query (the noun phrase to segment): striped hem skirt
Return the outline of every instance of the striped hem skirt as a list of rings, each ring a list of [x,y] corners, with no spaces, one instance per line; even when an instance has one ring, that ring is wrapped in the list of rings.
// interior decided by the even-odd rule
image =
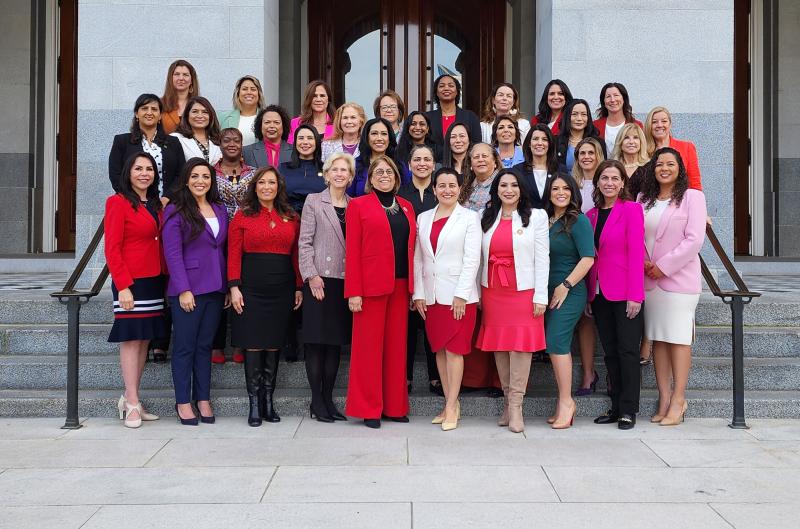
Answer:
[[[164,279],[161,275],[144,278],[136,278],[130,287],[134,300],[134,307],[130,310],[123,309],[119,302],[119,292],[112,283],[114,322],[108,340],[110,342],[122,342],[134,340],[152,340],[166,337],[167,329],[164,319],[165,304],[164,299]]]

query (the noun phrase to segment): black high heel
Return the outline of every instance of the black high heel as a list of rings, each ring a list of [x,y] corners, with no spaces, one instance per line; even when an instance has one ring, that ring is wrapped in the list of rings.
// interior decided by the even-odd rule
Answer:
[[[185,419],[180,416],[178,409],[178,405],[176,403],[174,407],[175,409],[176,415],[179,422],[183,425],[194,426],[198,426],[198,420],[196,416],[189,419]]]
[[[315,413],[313,409],[313,405],[310,405],[309,410],[309,414],[312,419],[316,418],[317,421],[325,423],[332,423],[335,421],[332,417]]]
[[[200,410],[196,400],[195,402],[194,400],[194,406],[197,410],[200,420],[201,423],[208,424],[214,424],[215,422],[215,417],[214,415],[208,416],[204,416]]]

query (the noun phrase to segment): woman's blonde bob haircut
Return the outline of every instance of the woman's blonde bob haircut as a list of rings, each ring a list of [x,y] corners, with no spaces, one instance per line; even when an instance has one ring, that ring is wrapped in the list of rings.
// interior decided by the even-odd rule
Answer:
[[[649,162],[650,158],[647,153],[647,140],[644,131],[635,123],[627,123],[621,129],[616,138],[611,159],[619,160],[624,163],[624,155],[622,151],[622,143],[625,137],[631,133],[635,134],[640,141],[640,145],[636,160],[636,164],[641,167]]]
[[[385,155],[380,155],[370,163],[368,170],[368,175],[364,190],[365,190],[365,194],[373,191],[371,180],[373,174],[375,170],[380,163],[385,163],[393,170],[394,176],[394,185],[392,191],[393,195],[397,193],[400,187],[401,176],[394,161],[389,157]]]
[[[347,166],[348,172],[350,176],[350,183],[355,176],[355,160],[350,154],[343,152],[339,152],[332,155],[324,162],[322,170],[324,180],[327,186],[330,183],[327,177],[328,172],[336,161],[340,160],[344,160]]]

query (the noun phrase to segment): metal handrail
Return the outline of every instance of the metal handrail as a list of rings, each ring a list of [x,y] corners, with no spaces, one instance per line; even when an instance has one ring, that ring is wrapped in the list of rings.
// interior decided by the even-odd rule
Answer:
[[[736,269],[720,243],[711,225],[706,225],[706,237],[722,263],[726,271],[736,286],[736,290],[722,290],[704,260],[700,255],[701,272],[712,294],[731,307],[732,315],[731,325],[732,329],[733,420],[728,426],[737,429],[748,429],[744,414],[744,375],[743,354],[744,330],[743,314],[744,306],[762,294],[750,290]]]
[[[104,223],[101,221],[93,237],[61,291],[50,293],[51,297],[57,298],[59,302],[67,306],[68,320],[67,324],[68,336],[67,367],[67,415],[63,429],[77,429],[81,427],[78,411],[79,371],[79,343],[80,307],[99,293],[108,277],[109,273],[107,264],[105,264],[90,290],[76,290],[75,288],[104,235]]]

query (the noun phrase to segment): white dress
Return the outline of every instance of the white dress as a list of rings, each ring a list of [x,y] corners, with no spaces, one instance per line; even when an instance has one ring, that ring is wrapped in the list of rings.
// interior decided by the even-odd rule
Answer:
[[[646,292],[643,312],[644,320],[644,337],[650,340],[682,345],[692,345],[694,338],[695,314],[700,295],[665,291],[656,286]],[[645,211],[645,243],[648,255],[652,255],[657,230],[662,215],[669,205],[670,199],[657,201],[653,206]]]

